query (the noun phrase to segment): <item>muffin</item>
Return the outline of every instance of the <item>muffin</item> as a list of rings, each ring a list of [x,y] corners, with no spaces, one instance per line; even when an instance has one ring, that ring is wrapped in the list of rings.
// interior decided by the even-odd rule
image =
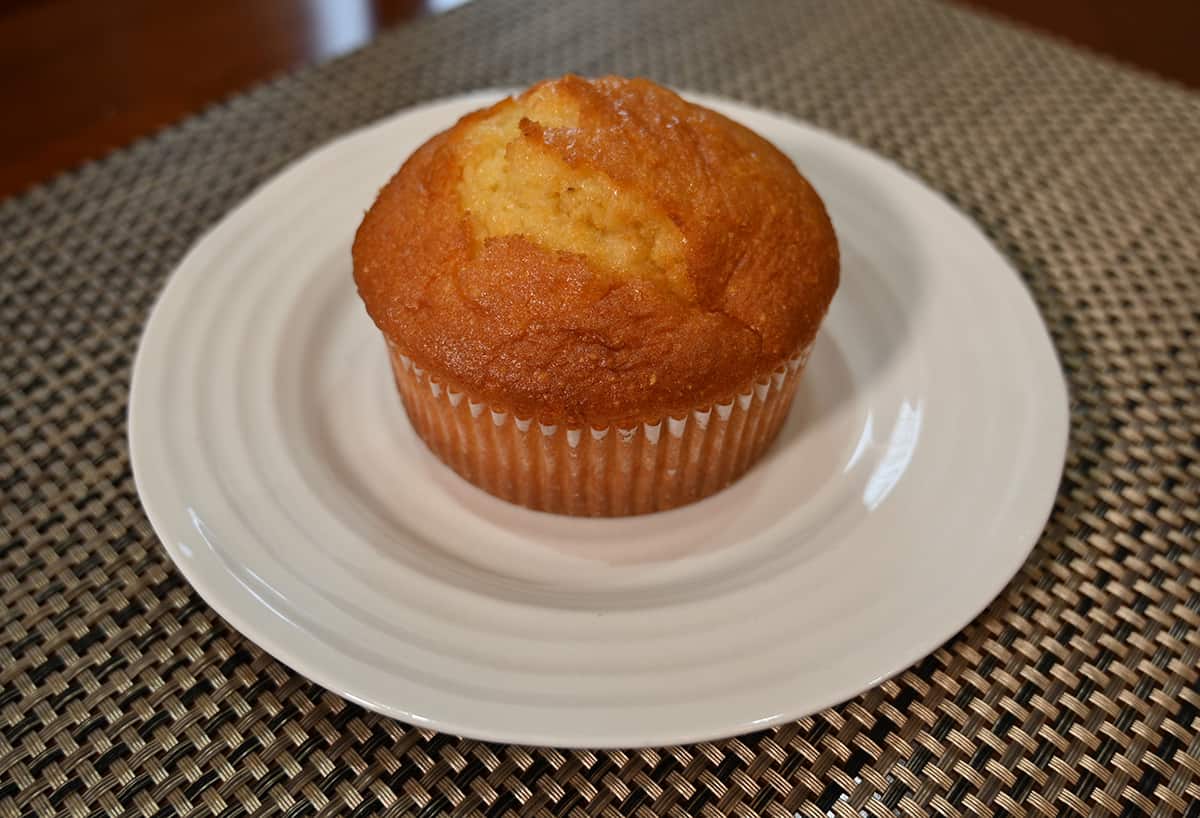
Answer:
[[[665,510],[711,495],[739,477],[765,452],[783,424],[814,338],[839,283],[839,254],[834,230],[818,195],[785,155],[748,129],[647,80],[566,76],[467,116],[420,147],[382,189],[357,231],[353,247],[354,276],[364,305],[387,342],[397,387],[413,427],[433,453],[467,480],[498,497],[538,510],[576,515],[613,516]]]

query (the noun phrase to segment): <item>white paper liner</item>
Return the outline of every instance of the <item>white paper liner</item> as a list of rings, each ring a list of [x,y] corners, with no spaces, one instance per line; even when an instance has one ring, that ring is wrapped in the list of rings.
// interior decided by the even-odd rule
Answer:
[[[536,510],[583,516],[619,516],[664,510],[693,502],[722,489],[742,475],[768,448],[785,420],[811,348],[803,350],[769,376],[750,383],[728,401],[631,427],[575,428],[520,417],[445,386],[389,344],[395,380],[413,428],[437,456],[467,480],[498,497]]]

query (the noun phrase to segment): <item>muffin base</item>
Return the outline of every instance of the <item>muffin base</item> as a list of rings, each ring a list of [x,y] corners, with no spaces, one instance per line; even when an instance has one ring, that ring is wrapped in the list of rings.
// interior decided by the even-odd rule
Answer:
[[[626,516],[670,509],[702,499],[730,485],[761,457],[782,428],[810,350],[803,350],[766,378],[752,382],[729,401],[630,427],[574,428],[543,424],[531,418],[521,418],[445,386],[389,343],[390,357],[397,387],[412,425],[429,449],[463,478],[499,498],[536,510],[579,516]]]

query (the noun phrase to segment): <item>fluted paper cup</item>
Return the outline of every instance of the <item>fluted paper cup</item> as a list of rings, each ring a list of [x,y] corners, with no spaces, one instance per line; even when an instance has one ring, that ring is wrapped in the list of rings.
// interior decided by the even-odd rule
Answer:
[[[728,401],[696,408],[685,413],[627,427],[578,428],[540,423],[536,418],[523,418],[446,386],[389,343],[393,373],[411,424],[433,453],[465,479],[499,498],[539,511],[582,516],[623,516],[671,509],[707,497],[732,483],[762,456],[782,427],[809,354],[806,348],[766,378],[750,382]]]

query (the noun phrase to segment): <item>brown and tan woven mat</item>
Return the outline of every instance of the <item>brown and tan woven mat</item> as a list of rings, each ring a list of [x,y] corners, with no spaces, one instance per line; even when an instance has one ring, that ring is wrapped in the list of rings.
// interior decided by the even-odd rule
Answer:
[[[446,815],[1114,815],[1200,813],[1200,97],[982,18],[921,0],[814,0],[807,2],[481,0],[458,11],[401,29],[354,55],[271,83],[0,207],[0,815]],[[1050,327],[1072,387],[1072,434],[1067,468],[1049,527],[1022,572],[981,617],[922,663],[850,703],[777,729],[729,741],[631,752],[581,752],[489,745],[411,728],[359,709],[287,670],[218,618],[172,568],[138,505],[125,448],[126,397],[135,344],[155,294],[190,243],[257,184],[322,141],[414,102],[479,87],[523,83],[567,70],[636,74],[793,113],[895,158],[970,212],[1021,270]]]

